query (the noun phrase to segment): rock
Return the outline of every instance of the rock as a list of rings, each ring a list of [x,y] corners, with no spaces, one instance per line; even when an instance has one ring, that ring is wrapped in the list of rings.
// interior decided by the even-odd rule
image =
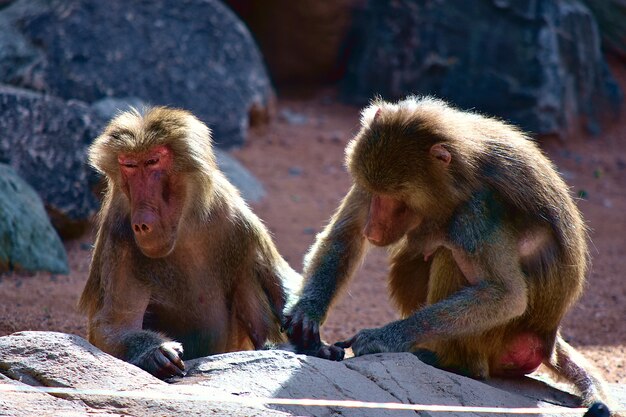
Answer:
[[[345,70],[345,49],[343,43],[350,24],[352,8],[361,0],[340,0],[328,1],[306,0],[267,0],[263,1],[251,0],[226,0],[250,28],[262,51],[273,80],[280,87],[313,85],[337,80]]]
[[[104,353],[77,336],[52,332],[22,332],[0,338],[0,394],[4,384],[13,384],[17,386],[71,387],[86,390],[132,391],[166,397],[168,399],[154,399],[119,397],[107,395],[77,395],[54,397],[44,394],[36,394],[37,402],[31,401],[30,394],[0,395],[0,411],[13,416],[52,415],[61,410],[77,410],[85,415],[99,414],[114,415],[160,416],[165,415],[206,416],[222,416],[227,415],[236,417],[257,416],[286,416],[286,414],[260,406],[246,406],[229,403],[217,403],[202,401],[191,401],[185,394],[185,386],[171,385],[157,379],[136,367]],[[207,388],[202,390],[202,395],[228,399],[232,395],[222,390],[214,390]],[[172,396],[180,396],[175,401]]]
[[[387,99],[397,99],[410,94],[432,94],[448,100],[462,108],[473,109],[503,118],[532,132],[540,134],[562,134],[582,119],[587,129],[594,129],[606,114],[617,116],[616,109],[622,99],[622,94],[610,73],[600,50],[600,40],[597,26],[589,10],[578,1],[566,0],[516,2],[508,0],[483,0],[472,2],[472,8],[463,0],[419,1],[399,0],[391,2],[369,1],[355,18],[351,38],[354,45],[343,87],[343,95],[348,101],[364,104],[378,94]]]
[[[68,273],[69,269],[67,257],[64,247],[57,233],[52,226],[44,209],[42,201],[33,188],[20,178],[12,168],[4,164],[0,164],[0,229],[0,273],[14,270],[21,271],[47,271],[55,273]]]
[[[301,167],[297,166],[291,166],[293,167],[289,167],[288,172],[290,176],[298,177],[303,175],[303,170]]]
[[[298,126],[300,125],[304,125],[308,123],[308,119],[306,115],[293,111],[287,108],[283,108],[279,113],[280,118],[286,122],[290,125]]]
[[[265,197],[266,192],[262,184],[255,176],[228,153],[216,148],[214,148],[217,163],[220,169],[234,186],[238,188],[243,198],[249,203],[255,203],[260,201]]]
[[[12,166],[40,195],[51,217],[52,223],[63,236],[73,236],[83,231],[89,219],[96,211],[99,205],[90,187],[96,183],[95,175],[86,164],[86,153],[88,145],[103,127],[103,122],[86,104],[73,100],[67,101],[57,98],[7,86],[0,86],[0,131],[3,135],[0,139],[0,162]]]
[[[606,50],[619,56],[623,59],[626,58],[626,0],[605,0],[601,1],[593,0],[585,0],[584,2],[594,15],[598,23],[602,39],[602,45]]]
[[[236,352],[186,361],[188,372],[186,377],[173,379],[167,384],[131,365],[105,354],[77,336],[51,332],[21,332],[0,338],[0,393],[10,384],[12,389],[22,389],[27,386],[70,387],[85,390],[105,390],[102,396],[86,392],[54,396],[8,392],[0,397],[0,409],[10,415],[46,415],[58,410],[76,411],[80,415],[99,413],[143,415],[188,415],[277,416],[296,415],[319,416],[416,416],[413,411],[304,405],[272,405],[269,409],[260,398],[351,400],[413,404],[514,407],[535,407],[576,406],[576,398],[537,379],[492,380],[488,384],[439,370],[424,364],[410,353],[394,353],[369,355],[340,362],[334,362],[278,350]],[[621,404],[626,404],[626,390],[615,384],[611,387]],[[446,413],[447,416],[466,417],[467,413]],[[125,396],[113,396],[114,391]]]
[[[155,105],[167,105],[188,109],[205,121],[214,131],[216,144],[225,147],[243,143],[249,122],[248,112],[268,108],[273,98],[273,92],[260,55],[246,27],[231,11],[218,0],[186,0],[182,6],[178,0],[157,0],[148,2],[84,0],[18,0],[0,12],[0,81],[48,93],[66,99],[79,99],[89,104],[106,97],[135,97]]]

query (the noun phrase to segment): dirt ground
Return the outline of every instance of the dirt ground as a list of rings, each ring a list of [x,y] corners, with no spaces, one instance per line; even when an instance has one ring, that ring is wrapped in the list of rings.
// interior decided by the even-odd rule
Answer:
[[[324,91],[311,97],[279,100],[276,119],[271,124],[253,130],[245,147],[232,153],[265,185],[267,197],[252,208],[271,230],[280,251],[295,269],[300,270],[303,256],[349,187],[349,178],[343,166],[344,147],[358,127],[359,109],[339,104],[333,91]],[[624,240],[626,232],[626,150],[626,110],[619,121],[610,125],[599,136],[575,135],[562,139],[542,140],[542,144],[576,194],[585,196],[577,201],[588,222],[593,263],[585,294],[563,323],[563,335],[603,371],[610,382],[626,383],[626,288],[623,273],[626,269],[626,246]],[[72,271],[68,276],[39,273],[34,275],[12,274],[0,276],[0,336],[23,330],[50,330],[86,335],[86,320],[74,309],[87,276],[93,236],[89,235],[66,243]],[[357,275],[330,314],[323,328],[323,338],[332,342],[350,337],[361,328],[382,325],[398,317],[387,296],[385,284],[386,255],[383,250],[373,249]]]

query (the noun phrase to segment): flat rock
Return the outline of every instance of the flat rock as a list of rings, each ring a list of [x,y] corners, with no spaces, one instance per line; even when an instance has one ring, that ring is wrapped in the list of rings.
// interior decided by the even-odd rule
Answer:
[[[151,416],[174,415],[201,416],[219,416],[228,415],[236,417],[255,416],[277,416],[288,415],[261,406],[253,407],[229,403],[213,403],[190,401],[183,386],[171,385],[156,378],[136,367],[113,357],[99,350],[78,336],[52,332],[22,332],[0,338],[0,384],[10,384],[51,387],[71,387],[83,390],[103,390],[141,393],[148,396],[161,396],[165,399],[119,397],[107,395],[78,394],[53,396],[46,394],[35,394],[36,402],[31,404],[30,393],[21,393],[15,397],[12,393],[0,395],[0,415],[33,415],[38,414],[51,415],[60,410],[77,410],[88,415],[104,412],[105,415],[132,415]],[[202,395],[212,394],[216,398],[228,398],[230,394],[222,390],[214,392],[207,388]],[[55,400],[46,401],[42,395]]]
[[[488,384],[439,370],[422,363],[413,354],[403,353],[369,355],[340,362],[334,362],[278,350],[235,352],[187,361],[187,377],[171,379],[170,384],[159,380],[131,365],[107,355],[77,336],[51,332],[21,332],[0,338],[0,391],[10,383],[14,390],[28,386],[71,387],[84,390],[79,393],[49,395],[41,393],[9,392],[0,395],[0,414],[15,415],[49,414],[59,410],[74,412],[78,415],[127,415],[186,415],[277,416],[286,415],[333,416],[416,416],[413,411],[334,406],[294,405],[264,405],[264,398],[279,399],[351,400],[413,404],[513,407],[576,407],[576,398],[540,380],[529,378],[507,381],[492,380]],[[613,388],[621,403],[626,405],[626,390],[616,384]],[[447,416],[467,416],[467,413],[446,413]],[[106,390],[98,395],[86,390]],[[440,415],[432,412],[420,412],[420,415]]]

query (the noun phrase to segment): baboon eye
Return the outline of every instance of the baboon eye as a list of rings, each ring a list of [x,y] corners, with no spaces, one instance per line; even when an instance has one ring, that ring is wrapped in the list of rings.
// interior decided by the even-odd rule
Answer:
[[[121,165],[126,168],[137,168],[138,165],[136,163],[132,162],[122,162]]]
[[[146,166],[151,166],[156,165],[159,161],[159,159],[157,158],[150,158],[152,159],[148,159],[145,163]]]

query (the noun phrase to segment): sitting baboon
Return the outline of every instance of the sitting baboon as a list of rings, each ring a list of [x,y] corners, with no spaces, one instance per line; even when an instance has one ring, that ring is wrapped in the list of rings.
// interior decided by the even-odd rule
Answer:
[[[585,224],[563,181],[541,149],[523,133],[509,124],[474,113],[459,111],[436,99],[412,97],[394,104],[376,100],[362,112],[361,129],[346,149],[346,162],[354,184],[305,258],[305,284],[300,299],[286,316],[285,327],[292,342],[303,351],[320,351],[320,356],[341,360],[344,348],[351,347],[355,355],[379,352],[413,351],[437,366],[477,378],[526,375],[535,371],[542,363],[578,387],[585,405],[608,399],[602,381],[580,354],[559,336],[560,321],[582,292],[588,261]],[[389,248],[391,259],[389,290],[403,317],[380,328],[362,330],[348,340],[327,348],[320,340],[319,327],[339,292],[354,273],[370,244]]]
[[[89,315],[89,341],[105,351],[162,378],[183,374],[182,351],[189,358],[237,350],[262,348],[266,342],[283,342],[284,338],[280,331],[283,310],[301,284],[301,277],[290,268],[277,251],[267,230],[216,166],[209,129],[191,114],[182,110],[158,107],[145,110],[143,114],[133,110],[117,116],[94,142],[89,151],[90,163],[106,177],[106,192],[99,216],[98,232],[88,280],[80,301],[80,308]]]

